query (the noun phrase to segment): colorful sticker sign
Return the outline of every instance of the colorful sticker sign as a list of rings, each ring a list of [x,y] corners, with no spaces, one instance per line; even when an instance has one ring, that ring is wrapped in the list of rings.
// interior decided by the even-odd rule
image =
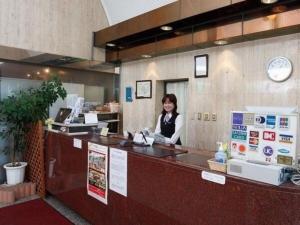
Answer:
[[[232,123],[234,124],[241,125],[243,124],[243,113],[233,113],[232,119]]]
[[[258,149],[258,145],[249,145],[249,150],[252,151],[257,151]]]
[[[259,145],[259,139],[257,138],[249,138],[249,144],[252,145],[257,145],[255,146]]]
[[[241,144],[238,149],[239,149],[239,152],[243,153],[247,150],[246,149],[245,145]]]
[[[264,155],[269,157],[272,156],[274,151],[273,152],[273,148],[269,146],[265,146],[263,149],[263,151]]]
[[[263,133],[263,140],[271,141],[275,141],[276,135],[276,133],[275,132],[265,131]]]
[[[239,125],[232,125],[232,129],[236,130],[247,131],[247,126]]]
[[[254,114],[252,113],[244,113],[243,118],[243,124],[246,125],[254,125]]]
[[[264,128],[265,126],[266,120],[265,116],[257,115],[255,117],[255,127],[260,128]]]
[[[280,148],[282,149],[278,149],[278,152],[284,154],[289,154],[290,152],[290,150],[285,148]]]
[[[238,146],[237,148],[238,144],[234,142],[232,142],[231,145],[231,151],[237,151],[237,150]]]
[[[259,131],[250,131],[250,137],[257,138],[259,138]]]
[[[280,117],[279,120],[279,128],[282,129],[288,129],[289,127],[289,118],[287,117]]]
[[[283,143],[292,144],[293,142],[293,136],[291,135],[280,134],[279,137],[279,142]]]
[[[233,130],[232,133],[232,139],[239,140],[241,140],[246,141],[247,139],[247,132],[235,130]]]
[[[277,158],[277,163],[280,164],[288,165],[292,165],[293,162],[293,158],[289,156],[278,155]]]
[[[272,115],[267,115],[266,126],[268,128],[274,129],[276,126],[276,116]]]

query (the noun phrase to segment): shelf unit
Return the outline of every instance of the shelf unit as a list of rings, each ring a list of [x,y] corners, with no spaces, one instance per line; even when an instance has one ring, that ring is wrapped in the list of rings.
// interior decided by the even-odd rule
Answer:
[[[109,132],[114,133],[119,133],[120,131],[120,113],[114,112],[97,112],[98,121],[107,122],[108,124]]]

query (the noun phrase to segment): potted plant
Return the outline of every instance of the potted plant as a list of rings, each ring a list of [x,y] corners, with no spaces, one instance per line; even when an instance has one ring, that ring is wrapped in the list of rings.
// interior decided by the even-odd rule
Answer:
[[[60,97],[64,99],[66,96],[66,92],[62,85],[62,83],[57,76],[53,76],[48,80],[43,82],[39,88],[34,89],[22,90],[8,97],[0,102],[0,121],[6,122],[6,130],[0,133],[0,137],[10,139],[12,144],[11,147],[5,149],[5,153],[10,154],[11,162],[4,165],[6,170],[7,182],[9,185],[21,183],[24,181],[25,168],[27,164],[26,162],[21,162],[22,157],[24,152],[27,148],[26,143],[26,135],[30,128],[30,125],[34,124],[41,120],[44,121],[48,116],[48,108]]]

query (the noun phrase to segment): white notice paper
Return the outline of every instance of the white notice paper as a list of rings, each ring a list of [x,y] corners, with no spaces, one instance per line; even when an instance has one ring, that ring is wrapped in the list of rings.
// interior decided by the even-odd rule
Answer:
[[[203,170],[201,174],[202,178],[202,179],[210,181],[216,183],[224,185],[226,180],[226,177],[225,176],[213,173],[204,171]]]
[[[82,147],[82,140],[74,138],[73,141],[73,147],[81,149]]]
[[[113,148],[110,148],[110,162],[109,167],[110,171],[109,176],[109,186],[110,190],[112,190],[126,197],[127,197],[127,152],[125,151]]]
[[[98,123],[98,121],[97,114],[95,113],[85,113],[84,116],[85,120],[85,124],[93,124]]]

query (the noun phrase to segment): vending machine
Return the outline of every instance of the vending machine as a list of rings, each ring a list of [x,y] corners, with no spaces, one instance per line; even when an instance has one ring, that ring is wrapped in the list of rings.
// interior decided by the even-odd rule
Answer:
[[[290,113],[286,114],[278,112],[276,113],[268,113],[245,111],[231,111],[231,157],[235,159],[240,159],[254,162],[258,162],[277,165],[286,165],[291,166],[296,164],[297,154],[297,145],[298,113]]]

